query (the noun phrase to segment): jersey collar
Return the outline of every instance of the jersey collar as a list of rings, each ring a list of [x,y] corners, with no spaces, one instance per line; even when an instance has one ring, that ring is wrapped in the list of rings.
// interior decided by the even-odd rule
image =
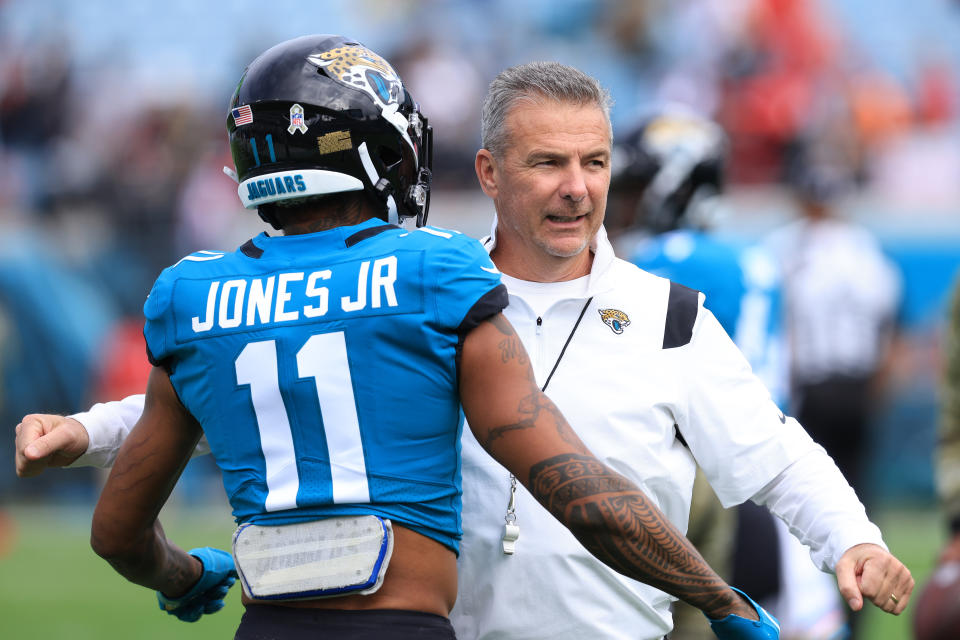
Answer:
[[[374,234],[379,227],[395,227],[378,218],[372,218],[355,225],[342,226],[323,231],[305,234],[272,236],[264,232],[251,239],[255,245],[266,252],[272,247],[283,246],[287,248],[308,245],[312,248],[324,247],[331,249],[343,249],[356,244],[351,238],[361,237],[368,234]]]

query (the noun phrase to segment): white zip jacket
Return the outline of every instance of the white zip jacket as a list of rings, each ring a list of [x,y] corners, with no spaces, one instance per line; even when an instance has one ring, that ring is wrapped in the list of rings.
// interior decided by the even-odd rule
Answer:
[[[830,571],[844,551],[855,544],[869,542],[884,546],[879,530],[868,521],[861,505],[830,459],[792,418],[784,417],[712,314],[704,308],[702,296],[616,258],[602,228],[592,244],[594,258],[591,276],[574,282],[532,283],[504,277],[511,299],[505,313],[524,342],[541,386],[546,380],[588,298],[592,298],[546,390],[593,453],[641,487],[676,526],[686,531],[696,461],[702,466],[722,503],[729,507],[750,498],[771,508],[810,549],[815,564]],[[520,531],[514,555],[505,555],[500,547],[510,490],[509,473],[485,453],[466,427],[463,439],[463,537],[459,562],[459,597],[450,617],[460,640],[506,638],[517,640],[656,639],[671,630],[670,595],[612,572],[594,558],[519,485],[515,512]],[[143,408],[143,395],[93,406],[89,412],[74,415],[90,432],[89,450],[74,465],[109,466]],[[208,452],[202,440],[197,453]]]
[[[824,569],[831,569],[845,550],[862,541],[883,545],[879,530],[868,521],[862,507],[834,464],[793,418],[785,418],[713,315],[703,307],[703,297],[615,257],[602,227],[593,243],[594,259],[590,277],[570,283],[532,283],[504,277],[511,299],[505,314],[525,344],[540,386],[546,382],[588,298],[590,302],[545,391],[594,454],[640,487],[681,531],[686,531],[696,462],[700,463],[723,505],[729,507],[753,497],[774,507],[800,539],[814,548],[814,560]],[[671,630],[670,595],[620,575],[595,560],[521,485],[516,492],[516,519],[520,532],[514,555],[504,555],[501,544],[510,489],[509,473],[483,451],[468,428],[463,431],[463,537],[459,562],[459,594],[451,619],[460,640],[503,638],[517,640],[658,639]],[[485,246],[491,251],[496,240],[486,239]]]

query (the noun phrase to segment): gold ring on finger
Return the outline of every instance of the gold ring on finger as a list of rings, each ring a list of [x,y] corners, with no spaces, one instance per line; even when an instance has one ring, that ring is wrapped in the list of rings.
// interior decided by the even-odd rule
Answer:
[[[900,600],[895,594],[891,593],[890,595],[890,599],[895,603],[893,604],[899,604]]]

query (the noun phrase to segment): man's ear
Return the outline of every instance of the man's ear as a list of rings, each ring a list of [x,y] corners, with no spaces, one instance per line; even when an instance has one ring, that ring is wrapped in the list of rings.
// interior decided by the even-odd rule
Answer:
[[[488,197],[496,198],[498,194],[498,187],[497,183],[498,173],[497,161],[488,149],[482,148],[477,151],[475,162],[475,169],[481,188]]]

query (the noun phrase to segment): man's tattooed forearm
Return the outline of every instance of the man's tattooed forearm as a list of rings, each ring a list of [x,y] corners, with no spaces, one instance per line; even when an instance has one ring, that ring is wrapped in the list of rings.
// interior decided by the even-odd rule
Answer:
[[[556,517],[567,526],[589,551],[616,571],[659,588],[705,611],[715,610],[729,599],[730,591],[689,542],[666,518],[647,496],[625,478],[609,470],[597,459],[587,455],[567,454],[539,462],[531,468],[529,485],[532,494]]]

